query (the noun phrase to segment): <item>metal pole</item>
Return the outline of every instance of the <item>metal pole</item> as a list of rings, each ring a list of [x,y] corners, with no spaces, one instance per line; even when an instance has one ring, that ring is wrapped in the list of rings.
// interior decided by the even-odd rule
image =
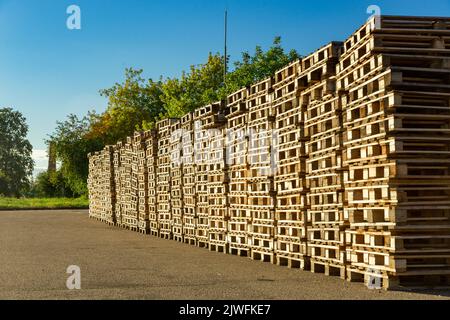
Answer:
[[[227,73],[228,69],[227,71],[227,38],[228,16],[227,10],[225,10],[225,36],[224,53],[224,83],[225,85],[225,81]]]

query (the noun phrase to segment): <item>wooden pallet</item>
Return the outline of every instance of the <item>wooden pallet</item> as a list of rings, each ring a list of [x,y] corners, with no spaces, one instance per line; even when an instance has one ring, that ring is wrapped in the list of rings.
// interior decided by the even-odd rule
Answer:
[[[275,237],[283,243],[287,240],[292,241],[291,244],[300,242],[302,240],[306,240],[307,234],[307,226],[304,222],[294,220],[290,221],[284,220],[276,220]]]
[[[419,230],[423,229],[433,231],[447,232],[449,228],[448,224],[449,218],[449,206],[439,207],[431,206],[422,206],[421,208],[413,207],[409,209],[405,209],[385,207],[379,207],[359,209],[351,208],[344,208],[344,214],[350,216],[350,228],[353,230],[357,229],[372,230],[391,230],[395,229],[407,231],[412,230]]]
[[[331,264],[332,263],[338,265],[344,265],[346,262],[346,253],[344,245],[336,244],[332,241],[324,242],[320,241],[320,242],[313,241],[315,242],[308,241],[308,247],[307,245],[308,252],[308,256],[312,259],[323,261]]]
[[[242,88],[242,89],[232,94],[227,97],[227,117],[228,119],[233,118],[242,114],[246,112],[247,108],[246,99],[248,95],[248,89],[246,88]]]
[[[228,212],[230,219],[249,219],[251,218],[251,214],[247,206],[247,202],[244,203],[246,204],[236,204],[235,202],[231,202],[231,199],[230,202],[230,206]]]
[[[209,240],[207,235],[205,236],[200,232],[203,230],[199,229],[196,231],[199,231],[196,237],[196,245],[201,248],[208,248],[209,246]],[[203,235],[198,235],[201,234]]]
[[[274,252],[269,250],[265,250],[258,247],[253,247],[251,248],[250,257],[251,259],[257,261],[265,262],[269,262],[272,264],[276,263],[275,262],[276,256]]]
[[[228,243],[229,248],[229,252],[228,253],[232,255],[235,255],[243,257],[249,257],[250,255],[250,248],[246,246],[242,246],[230,243]]]
[[[303,195],[299,193],[295,193],[289,194],[282,194],[277,196],[276,199],[276,205],[278,209],[284,208],[282,209],[286,210],[301,210],[301,209],[306,207],[307,205],[306,200],[306,196]]]
[[[419,274],[413,273],[395,276],[384,273],[381,273],[375,270],[371,269],[368,270],[354,267],[347,267],[347,280],[351,282],[363,282],[369,289],[400,290],[406,288],[411,289],[415,288],[420,289],[428,288],[433,289],[448,289],[450,286],[450,277],[448,273],[442,272],[434,273],[436,272],[431,272],[424,274]]]
[[[274,249],[277,253],[281,253],[285,257],[289,255],[293,256],[298,255],[307,256],[308,252],[307,251],[307,242],[305,237],[299,236],[286,236],[277,234],[276,237]]]
[[[253,85],[251,85],[248,91],[247,100],[248,101],[257,97],[266,96],[271,95],[269,94],[273,92],[273,81],[272,77],[269,77]],[[256,101],[255,103],[248,105],[251,107],[257,106]]]
[[[296,81],[295,77],[291,77],[290,80],[286,80],[278,83],[273,86],[274,91],[272,97],[272,102],[275,103],[279,103],[290,100],[291,99],[297,96],[298,96],[300,82]]]
[[[307,215],[307,219],[309,223],[314,226],[340,225],[349,225],[348,218],[344,212],[343,206],[335,206],[328,208],[320,208],[316,210],[312,209],[308,209]]]
[[[309,257],[298,254],[285,253],[285,252],[276,250],[276,264],[279,266],[284,266],[293,269],[309,270],[310,268],[310,264]]]
[[[249,245],[250,245],[252,249],[264,250],[268,250],[273,251],[274,249],[274,240],[273,236],[274,233],[273,228],[268,228],[273,230],[272,231],[268,230],[267,231],[269,232],[263,233],[262,232],[260,228],[256,230],[260,232],[254,232],[254,230],[251,230],[253,231],[249,233]],[[254,225],[251,226],[254,228]]]
[[[184,235],[183,242],[186,244],[193,246],[197,246],[197,240],[195,236],[188,235]]]
[[[341,264],[335,263],[330,262],[314,258],[311,258],[310,261],[311,272],[316,273],[322,273],[328,276],[338,276],[342,279],[346,280],[346,266]]]
[[[405,57],[414,57],[421,60],[428,56],[448,56],[448,47],[441,35],[437,34],[443,31],[421,30],[409,30],[403,29],[396,34],[387,32],[382,30],[376,33],[368,34],[363,37],[342,55],[337,69],[339,73],[343,73],[354,68],[371,57],[373,55],[379,53],[401,55]],[[431,34],[435,31],[435,35]]]
[[[296,79],[297,78],[302,66],[301,65],[302,61],[301,60],[297,60],[293,62],[292,62],[285,67],[279,70],[275,73],[273,84],[273,87],[275,90],[279,88],[284,86],[286,83],[290,83]]]

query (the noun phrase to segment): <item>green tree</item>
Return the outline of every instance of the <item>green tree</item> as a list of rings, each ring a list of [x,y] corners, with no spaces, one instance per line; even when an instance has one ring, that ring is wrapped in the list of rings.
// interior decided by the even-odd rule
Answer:
[[[51,140],[54,144],[57,157],[61,162],[61,172],[68,185],[75,196],[87,195],[88,160],[87,155],[88,153],[101,150],[104,145],[104,141],[98,137],[91,134],[90,130],[93,119],[97,119],[97,117],[93,112],[88,115],[80,119],[75,115],[69,115],[66,121],[58,122],[54,133],[50,136],[49,143]]]
[[[220,54],[210,54],[206,63],[195,66],[191,66],[189,73],[183,72],[181,79],[167,79],[162,86],[162,102],[164,103],[165,113],[163,116],[173,118],[180,117],[197,108],[217,101],[221,99],[220,90],[224,83],[223,78],[224,61]]]
[[[242,60],[234,63],[235,69],[231,72],[227,74],[226,83],[226,94],[230,94],[242,88],[263,80],[275,74],[275,72],[292,62],[300,58],[300,56],[294,49],[287,53],[285,51],[281,45],[281,37],[276,37],[273,42],[273,44],[266,52],[259,46],[257,46],[253,55],[247,52],[242,52]]]
[[[60,170],[55,172],[50,172],[46,171],[39,174],[36,178],[33,184],[32,193],[35,197],[42,197],[46,198],[49,197],[73,197],[75,196],[71,190],[66,184],[65,178]]]
[[[25,117],[21,113],[10,108],[4,108],[0,110],[0,195],[9,196],[20,197],[23,193],[30,185],[30,179],[34,165],[32,158],[32,144],[27,140],[28,128]]]
[[[281,38],[277,37],[270,48],[266,52],[258,45],[253,55],[247,52],[243,52],[241,61],[235,62],[234,69],[229,73],[224,81],[223,71],[224,67],[224,57],[219,54],[209,54],[207,61],[203,64],[191,66],[188,72],[183,72],[179,78],[165,78],[161,77],[159,81],[147,80],[143,78],[143,71],[130,68],[125,70],[125,80],[108,89],[101,90],[100,94],[108,99],[108,108],[103,114],[90,113],[85,117],[80,119],[72,115],[64,122],[59,122],[58,127],[50,139],[56,143],[57,157],[62,163],[61,173],[73,192],[80,195],[86,194],[86,181],[88,173],[88,164],[87,153],[100,150],[106,145],[113,144],[132,135],[135,130],[153,128],[156,121],[168,117],[173,118],[180,117],[198,108],[223,99],[232,92],[262,80],[274,74],[278,70],[299,57],[296,51],[286,53],[281,45]]]
[[[163,101],[161,101],[162,89],[162,84],[160,81],[156,82],[151,79],[145,81],[142,77],[143,70],[137,70],[130,68],[125,70],[125,81],[122,83],[116,83],[112,88],[101,90],[100,94],[108,99],[108,107],[106,111],[103,115],[96,117],[92,123],[92,131],[98,135],[102,135],[107,144],[113,144],[122,139],[133,134],[134,131],[141,128],[144,123],[155,122],[164,111]]]

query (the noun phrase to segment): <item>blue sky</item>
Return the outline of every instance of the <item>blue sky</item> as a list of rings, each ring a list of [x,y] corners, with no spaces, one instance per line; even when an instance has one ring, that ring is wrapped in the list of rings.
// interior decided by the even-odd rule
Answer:
[[[44,138],[53,131],[57,120],[62,120],[70,113],[81,115],[92,109],[103,111],[107,103],[98,93],[99,89],[106,88],[121,80],[126,67],[143,68],[147,77],[176,76],[191,65],[204,62],[209,52],[223,51],[223,11],[227,5],[229,12],[229,48],[232,60],[237,59],[241,51],[252,50],[259,44],[267,48],[275,36],[281,35],[286,49],[296,49],[304,55],[333,40],[343,40],[364,23],[368,16],[366,10],[370,4],[380,5],[383,14],[422,15],[450,16],[450,0],[375,1],[355,0],[342,1],[320,0],[163,0],[0,0],[0,106],[11,106],[25,114],[30,126],[29,138],[35,149],[45,149]],[[82,30],[67,30],[66,25],[66,8],[73,3],[81,7]]]

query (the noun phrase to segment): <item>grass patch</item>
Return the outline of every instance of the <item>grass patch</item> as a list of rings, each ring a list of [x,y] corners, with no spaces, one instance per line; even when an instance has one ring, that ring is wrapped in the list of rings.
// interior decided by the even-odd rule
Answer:
[[[84,198],[78,198],[74,199],[70,198],[19,198],[21,199],[0,197],[0,210],[18,210],[20,209],[24,210],[41,209],[86,209],[89,207],[89,203],[88,199]]]

